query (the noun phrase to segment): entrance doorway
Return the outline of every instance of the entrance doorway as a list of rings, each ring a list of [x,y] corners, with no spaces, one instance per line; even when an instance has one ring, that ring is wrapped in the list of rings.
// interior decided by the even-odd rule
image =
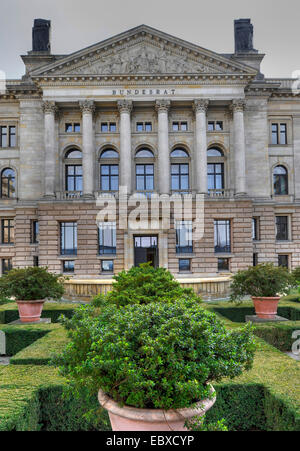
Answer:
[[[158,249],[158,236],[134,236],[134,263],[136,267],[143,263],[151,262],[151,265],[156,268],[159,266]]]

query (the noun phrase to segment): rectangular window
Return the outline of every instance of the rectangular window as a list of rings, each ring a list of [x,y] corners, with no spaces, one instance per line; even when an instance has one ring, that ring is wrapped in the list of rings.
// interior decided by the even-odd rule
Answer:
[[[136,167],[136,190],[139,191],[153,191],[154,189],[154,165],[152,164],[137,164]]]
[[[188,131],[188,123],[186,122],[181,122],[180,127],[181,131]]]
[[[7,127],[5,126],[1,126],[0,129],[0,147],[4,148],[7,147],[8,147]]]
[[[193,244],[192,225],[192,221],[177,221],[175,225],[176,229],[176,254],[192,253],[193,251]]]
[[[189,259],[179,259],[179,272],[190,272],[191,268],[191,260]]]
[[[39,265],[39,257],[37,256],[33,256],[33,265],[34,267],[38,267]]]
[[[62,262],[63,269],[63,273],[74,273],[75,269],[75,261],[71,260],[67,260]]]
[[[136,126],[136,131],[139,132],[143,132],[144,130],[144,123],[137,123]]]
[[[254,267],[258,265],[258,255],[257,253],[253,253],[253,265]]]
[[[287,268],[288,270],[289,268],[289,255],[278,255],[278,266]]]
[[[172,164],[171,167],[171,189],[175,191],[181,191],[189,190],[189,165],[187,164]]]
[[[114,264],[113,260],[102,260],[101,263],[101,272],[104,273],[113,273],[114,271]]]
[[[81,130],[80,123],[74,123],[74,132],[76,133],[80,133],[80,128]]]
[[[221,272],[225,271],[229,271],[229,259],[227,258],[218,258],[218,271]]]
[[[31,226],[31,242],[32,244],[36,244],[39,243],[39,222],[35,220],[33,220]]]
[[[209,163],[207,166],[208,193],[212,190],[223,190],[224,188],[224,163]]]
[[[2,225],[1,232],[1,240],[2,244],[13,244],[14,242],[14,220],[12,219],[2,219],[1,224]]]
[[[176,121],[172,123],[172,130],[176,132],[179,131],[188,131],[188,122],[184,121],[180,122]]]
[[[223,131],[223,121],[209,121],[208,124],[208,131]]]
[[[7,274],[12,268],[12,259],[10,258],[5,258],[3,259],[2,260],[2,275]]]
[[[230,220],[215,220],[214,222],[215,240],[215,253],[230,253],[231,251],[231,225]]]
[[[276,240],[279,241],[285,241],[289,240],[288,221],[288,216],[276,216]]]
[[[254,241],[258,241],[259,239],[259,218],[252,218],[252,238]]]
[[[101,132],[106,133],[109,131],[108,124],[107,122],[103,122],[102,124],[101,122]]]
[[[10,126],[9,129],[9,147],[16,147],[16,127],[14,126]]]
[[[287,124],[281,123],[280,126],[280,144],[282,145],[286,145],[287,143]]]
[[[116,123],[112,122],[109,124],[109,128],[110,132],[115,133],[117,131],[116,128]]]
[[[66,176],[66,191],[69,192],[77,192],[81,194],[83,189],[83,185],[82,174],[83,174],[82,165],[69,165],[69,164],[65,166]]]
[[[285,145],[288,143],[287,136],[287,124],[285,123],[272,123],[271,126],[271,143],[274,145]]]
[[[68,133],[72,133],[73,131],[73,124],[71,123],[66,123],[65,126],[65,132]]]
[[[77,223],[75,222],[64,222],[60,223],[60,231],[61,251],[61,255],[77,255]]]
[[[119,166],[117,165],[101,165],[100,170],[100,189],[103,191],[118,191],[119,187]]]
[[[99,254],[102,255],[115,255],[116,253],[116,222],[103,222],[98,225],[99,235]]]
[[[172,130],[175,131],[179,131],[179,122],[173,122],[172,126]]]
[[[145,125],[145,131],[148,132],[152,132],[152,123],[150,122],[146,122]]]

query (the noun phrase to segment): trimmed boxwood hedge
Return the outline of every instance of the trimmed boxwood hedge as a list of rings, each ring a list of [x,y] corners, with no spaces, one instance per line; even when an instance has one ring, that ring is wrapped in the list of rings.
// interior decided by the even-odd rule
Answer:
[[[47,336],[44,336],[29,346],[19,352],[10,360],[10,364],[17,365],[46,365],[50,363],[52,357],[56,353],[66,345],[68,341],[67,333],[65,329],[58,325],[52,325],[52,330],[48,330]]]
[[[62,314],[69,318],[73,315],[76,304],[52,303],[45,303],[42,314],[42,318],[51,318],[52,323],[58,322],[59,318]],[[0,324],[7,324],[14,321],[19,319],[19,315],[18,310],[16,303],[3,304],[5,305],[0,306]]]
[[[33,343],[47,334],[51,329],[42,325],[38,326],[22,326],[20,327],[16,326],[0,325],[0,330],[4,332],[6,336],[6,356],[12,356],[16,354]]]

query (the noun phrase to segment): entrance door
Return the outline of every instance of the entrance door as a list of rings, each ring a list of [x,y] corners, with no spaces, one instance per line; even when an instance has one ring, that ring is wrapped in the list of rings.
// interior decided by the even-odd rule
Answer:
[[[159,264],[158,253],[158,236],[134,236],[134,240],[135,265],[135,266],[139,266],[142,262],[143,263],[151,262],[152,266],[156,268]]]

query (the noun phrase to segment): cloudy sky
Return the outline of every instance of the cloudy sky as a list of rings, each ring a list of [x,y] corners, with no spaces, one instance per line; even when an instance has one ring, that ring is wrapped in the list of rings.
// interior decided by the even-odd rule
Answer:
[[[300,70],[300,46],[299,37],[300,5],[299,0],[237,0],[86,0],[0,0],[0,69],[6,72],[7,78],[17,78],[24,74],[23,64],[19,56],[31,49],[31,30],[34,18],[52,19],[52,53],[65,54],[73,52],[141,24],[146,24],[214,51],[222,53],[231,53],[234,47],[233,20],[239,18],[251,18],[254,25],[254,47],[266,54],[261,71],[268,77],[291,77],[293,71]]]

